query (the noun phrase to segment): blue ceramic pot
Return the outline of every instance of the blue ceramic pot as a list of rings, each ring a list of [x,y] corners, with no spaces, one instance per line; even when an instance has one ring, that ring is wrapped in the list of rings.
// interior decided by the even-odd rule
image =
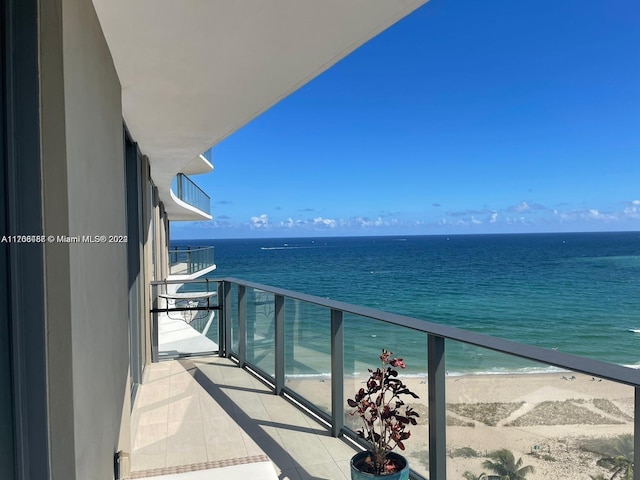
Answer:
[[[353,456],[350,463],[351,471],[351,480],[370,480],[374,479],[391,480],[409,480],[409,466],[407,461],[403,456],[393,452],[388,453],[388,458],[393,458],[397,465],[404,465],[404,467],[399,471],[393,474],[387,475],[378,475],[369,473],[361,472],[357,466],[360,465],[369,454],[369,452],[365,451]]]

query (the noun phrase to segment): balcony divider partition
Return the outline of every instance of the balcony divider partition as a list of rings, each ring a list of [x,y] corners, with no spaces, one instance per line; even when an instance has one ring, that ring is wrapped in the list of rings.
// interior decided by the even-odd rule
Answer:
[[[423,437],[412,435],[419,446],[407,453],[412,456],[412,479],[446,480],[448,467],[461,468],[454,461],[455,449],[448,449],[447,439],[449,430],[469,428],[468,432],[492,434],[493,423],[485,419],[459,424],[459,411],[473,418],[468,406],[446,400],[458,380],[449,376],[444,359],[458,351],[463,351],[467,358],[482,361],[483,356],[493,356],[509,368],[554,368],[553,380],[571,380],[562,371],[586,375],[585,381],[606,381],[602,389],[616,388],[624,392],[625,400],[618,405],[578,395],[574,400],[541,402],[528,408],[549,404],[560,411],[560,423],[568,438],[581,437],[583,425],[573,420],[567,406],[589,410],[600,423],[609,421],[617,426],[608,430],[639,436],[640,372],[635,369],[498,338],[417,319],[233,278],[206,279],[218,283],[218,355],[233,359],[241,366],[260,376],[273,386],[274,394],[283,396],[307,409],[324,422],[334,437],[343,436],[365,446],[354,430],[351,418],[345,410],[346,398],[356,393],[345,390],[345,383],[357,389],[369,358],[375,360],[383,347],[392,349],[410,345],[416,386],[424,385],[427,403],[417,403],[416,408],[422,409],[421,421],[428,420],[428,432]],[[521,402],[501,403],[501,390],[493,386],[494,406],[526,410]],[[518,427],[529,414],[522,416],[520,422],[510,421],[509,412],[499,421],[510,432],[526,431]],[[517,385],[523,377],[516,375],[495,375],[499,383]],[[537,395],[546,395],[553,387],[536,389]],[[640,458],[638,442],[633,444],[634,459]],[[154,315],[167,310],[166,306],[152,309]],[[531,428],[545,428],[538,418]],[[471,402],[471,409],[488,404]],[[613,417],[628,419],[614,423]],[[621,406],[629,410],[628,414],[620,410]],[[523,443],[529,439],[524,432]],[[640,480],[637,472],[633,478]],[[158,345],[157,338],[151,344]]]

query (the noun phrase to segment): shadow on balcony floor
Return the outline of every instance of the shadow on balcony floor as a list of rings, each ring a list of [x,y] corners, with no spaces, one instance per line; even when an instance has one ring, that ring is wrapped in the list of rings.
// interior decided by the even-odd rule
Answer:
[[[132,478],[151,470],[168,473],[186,468],[199,469],[225,466],[225,462],[251,463],[263,461],[265,454],[273,463],[280,479],[298,480],[349,479],[349,460],[355,451],[341,440],[331,437],[324,426],[302,412],[282,397],[275,396],[270,388],[229,360],[218,357],[195,358],[153,363],[146,368],[144,385],[140,385],[132,417]]]

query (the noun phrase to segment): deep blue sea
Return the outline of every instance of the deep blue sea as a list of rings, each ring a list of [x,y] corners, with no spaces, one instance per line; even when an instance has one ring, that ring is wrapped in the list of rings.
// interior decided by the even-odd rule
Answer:
[[[214,245],[217,268],[212,277],[229,276],[361,305],[544,347],[625,365],[640,365],[640,232],[583,233],[492,235],[356,237],[174,241],[171,245]],[[447,363],[454,370],[464,370],[466,360],[462,356]],[[492,364],[473,362],[485,371],[492,371]]]

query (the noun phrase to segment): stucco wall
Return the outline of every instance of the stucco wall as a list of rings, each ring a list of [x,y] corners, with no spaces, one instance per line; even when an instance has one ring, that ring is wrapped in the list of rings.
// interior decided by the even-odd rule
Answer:
[[[70,247],[71,296],[76,467],[76,478],[111,478],[113,471],[112,454],[118,447],[123,411],[129,411],[125,401],[128,382],[129,347],[128,330],[128,300],[126,266],[126,245],[122,243],[80,244]],[[121,87],[97,18],[90,0],[65,0],[63,4],[63,28],[69,216],[70,235],[125,235],[126,223]]]
[[[126,245],[122,243],[80,243],[46,245],[46,272],[50,359],[49,363],[51,432],[53,479],[113,479],[113,454],[120,448],[127,448],[130,406],[128,401],[129,357]],[[56,0],[41,3],[42,24],[41,53],[43,64],[43,178],[45,197],[44,213],[46,233],[56,235],[125,235],[126,227],[121,87],[91,0]]]

